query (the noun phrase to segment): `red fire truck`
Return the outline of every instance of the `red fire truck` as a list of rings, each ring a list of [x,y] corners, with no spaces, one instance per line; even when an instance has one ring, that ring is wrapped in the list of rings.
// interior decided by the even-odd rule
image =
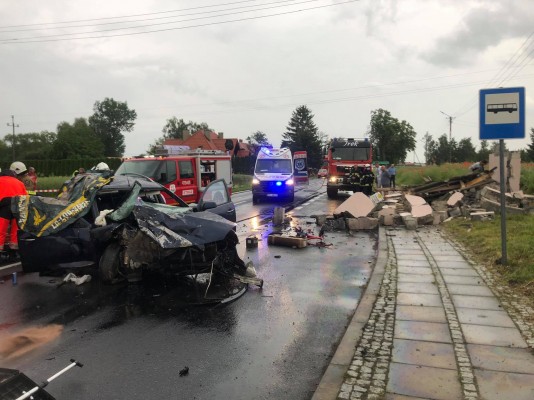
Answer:
[[[146,176],[161,184],[180,197],[187,203],[197,203],[205,187],[212,181],[219,179],[224,179],[230,195],[232,190],[232,171],[231,156],[217,150],[192,150],[185,146],[175,146],[163,145],[158,148],[156,156],[132,158],[125,159],[115,174],[137,174]],[[173,204],[172,199],[167,198],[168,204]]]
[[[372,147],[370,142],[367,138],[363,139],[349,138],[335,138],[330,141],[325,150],[325,161],[327,164],[328,173],[327,186],[327,194],[329,198],[336,198],[339,190],[350,191],[362,191],[362,187],[359,180],[351,179],[351,174],[360,167],[360,169],[369,169],[372,162]]]

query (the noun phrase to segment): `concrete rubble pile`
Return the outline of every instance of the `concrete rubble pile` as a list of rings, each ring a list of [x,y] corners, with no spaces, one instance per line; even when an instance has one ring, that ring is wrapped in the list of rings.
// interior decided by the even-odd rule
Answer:
[[[491,178],[491,173],[481,173],[455,178],[446,182],[438,182],[427,184],[401,191],[389,191],[385,196],[378,193],[370,197],[360,193],[354,193],[334,211],[332,216],[322,215],[316,217],[316,222],[324,231],[355,230],[365,230],[376,229],[378,225],[389,226],[403,226],[407,229],[413,230],[422,225],[436,225],[454,218],[460,217],[481,221],[494,219],[495,214],[500,212],[500,192],[498,187]],[[534,196],[524,194],[519,191],[505,194],[506,202],[506,212],[512,214],[534,213]]]

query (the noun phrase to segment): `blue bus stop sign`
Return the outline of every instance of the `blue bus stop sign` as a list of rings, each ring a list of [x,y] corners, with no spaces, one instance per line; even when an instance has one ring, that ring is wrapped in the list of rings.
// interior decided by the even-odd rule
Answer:
[[[518,87],[515,88],[481,89],[479,96],[480,124],[480,140],[486,140],[515,139],[525,139],[525,91],[524,87]]]

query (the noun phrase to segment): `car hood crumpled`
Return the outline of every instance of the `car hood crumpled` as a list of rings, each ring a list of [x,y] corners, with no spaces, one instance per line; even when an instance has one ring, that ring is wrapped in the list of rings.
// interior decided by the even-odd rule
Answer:
[[[208,211],[202,212],[189,212],[185,213],[173,212],[172,206],[167,206],[155,205],[148,203],[142,203],[135,206],[133,210],[133,214],[141,231],[158,243],[161,248],[168,249],[192,246],[202,247],[206,244],[223,240],[227,237],[228,233],[233,232],[235,224],[214,213]]]

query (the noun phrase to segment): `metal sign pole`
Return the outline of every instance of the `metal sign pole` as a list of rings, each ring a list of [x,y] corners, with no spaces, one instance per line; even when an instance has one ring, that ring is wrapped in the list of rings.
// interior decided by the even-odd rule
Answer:
[[[506,187],[505,182],[504,159],[504,140],[500,138],[499,143],[499,153],[500,157],[499,161],[500,163],[499,167],[500,171],[500,203],[501,225],[501,238],[502,252],[501,265],[507,265],[507,254],[506,231],[506,226],[505,187]]]

